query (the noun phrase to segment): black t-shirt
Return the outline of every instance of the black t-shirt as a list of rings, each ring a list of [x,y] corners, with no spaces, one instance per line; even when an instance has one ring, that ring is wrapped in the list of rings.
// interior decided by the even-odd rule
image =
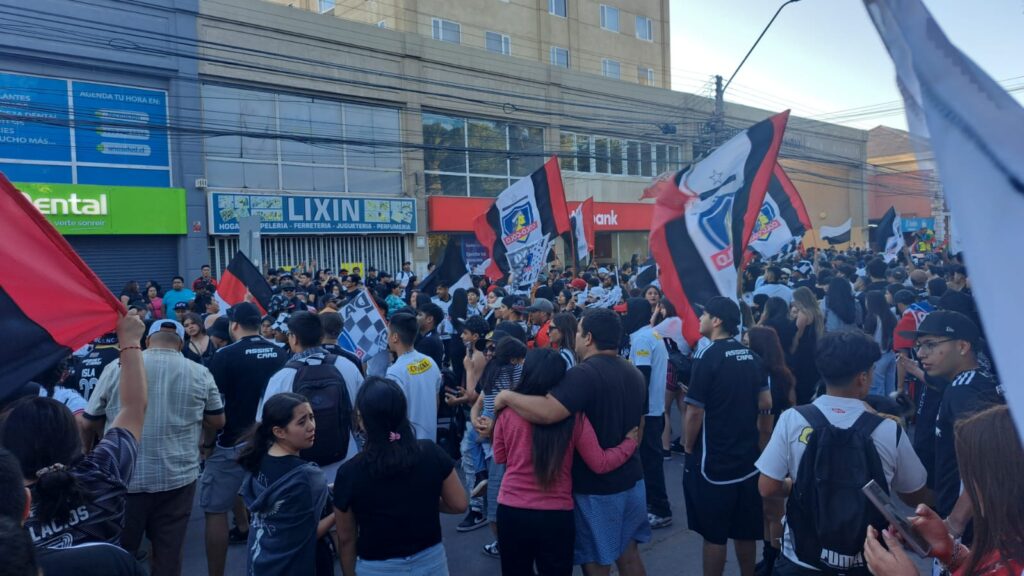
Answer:
[[[188,359],[205,366],[208,366],[217,350],[213,342],[212,338],[208,338],[207,343],[205,348],[197,350],[199,343],[186,339],[182,351],[183,355]]]
[[[217,351],[209,363],[209,367],[224,401],[226,424],[219,436],[218,443],[225,447],[233,446],[241,435],[254,423],[258,406],[271,376],[281,369],[287,361],[288,356],[285,350],[259,336],[245,336],[245,337]]]
[[[440,338],[435,330],[428,333],[418,335],[414,343],[414,349],[419,352],[433,359],[438,367],[441,368],[444,352],[443,345]]]
[[[689,388],[685,401],[704,410],[703,426],[694,448],[694,456],[701,464],[703,475],[712,482],[739,482],[757,473],[755,463],[759,455],[759,432],[757,426],[759,393],[768,389],[768,381],[760,360],[753,352],[732,338],[717,340],[695,355]]]
[[[119,350],[117,346],[105,346],[96,348],[87,355],[77,360],[71,373],[65,382],[67,386],[78,391],[86,401],[90,398],[92,391],[95,387],[102,372],[105,367],[119,358]]]
[[[266,486],[271,486],[281,478],[296,468],[306,465],[309,463],[298,456],[291,455],[281,456],[272,456],[268,454],[261,459],[259,474]]]
[[[944,392],[948,384],[946,380],[926,376],[926,382],[920,399],[913,438],[913,444],[915,451],[925,468],[928,476],[927,486],[934,490],[935,486],[935,467],[936,423]]]
[[[956,422],[994,405],[1005,402],[998,384],[992,376],[980,370],[969,370],[959,374],[945,390],[939,409],[936,424],[935,480],[936,502],[936,512],[945,517],[950,513],[959,495],[961,482],[955,450],[954,431]]]
[[[442,541],[438,506],[443,484],[454,468],[454,461],[431,440],[418,440],[419,453],[416,461],[409,469],[385,478],[371,478],[366,465],[364,452],[340,466],[335,479],[333,499],[338,510],[353,512],[358,530],[357,548],[359,557],[365,560],[381,560],[411,556]]]
[[[148,574],[130,554],[116,545],[104,543],[73,546],[69,548],[36,548],[35,552],[38,564],[43,574],[55,576],[71,575],[78,576],[143,576]]]
[[[617,446],[631,429],[639,425],[647,402],[647,387],[643,376],[637,368],[621,357],[596,353],[567,372],[562,382],[551,390],[551,395],[573,414],[583,412],[592,424],[601,447],[605,449]],[[572,472],[573,493],[605,495],[619,493],[631,488],[643,477],[643,469],[638,453],[634,452],[623,466],[606,474],[597,474],[589,469],[578,454],[574,455]]]
[[[355,354],[343,348],[337,344],[323,344],[321,347],[326,351],[331,354],[345,358],[352,362],[359,370],[361,375],[366,376],[364,366],[362,360]]]

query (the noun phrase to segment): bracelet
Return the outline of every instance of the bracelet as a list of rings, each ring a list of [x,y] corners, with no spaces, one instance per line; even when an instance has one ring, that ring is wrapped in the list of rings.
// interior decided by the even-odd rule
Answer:
[[[967,554],[969,554],[969,549],[961,543],[955,541],[950,556],[948,564],[942,565],[950,572],[954,572],[961,564]]]
[[[129,346],[119,347],[119,352],[122,353],[125,351],[134,349],[136,350],[140,350],[141,353],[141,346],[135,345],[133,346]]]

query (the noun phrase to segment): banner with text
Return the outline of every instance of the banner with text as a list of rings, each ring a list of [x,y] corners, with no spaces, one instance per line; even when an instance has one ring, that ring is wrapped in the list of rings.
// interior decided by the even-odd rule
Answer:
[[[362,198],[330,196],[280,195],[259,195],[224,193],[211,193],[210,198],[210,229],[212,234],[238,234],[239,228],[238,218],[257,215],[261,218],[261,234],[356,234],[379,233],[414,233],[417,228],[416,201],[408,198]]]

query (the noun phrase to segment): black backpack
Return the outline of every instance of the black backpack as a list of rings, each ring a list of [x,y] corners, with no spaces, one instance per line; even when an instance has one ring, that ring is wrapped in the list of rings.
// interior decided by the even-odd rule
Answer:
[[[867,525],[871,525],[880,530],[887,526],[885,518],[865,496],[861,489],[872,479],[888,493],[889,489],[882,464],[871,435],[885,418],[865,411],[849,429],[834,427],[816,406],[809,404],[794,408],[810,423],[813,432],[806,438],[806,447],[798,468],[797,477],[787,503],[785,519],[793,539],[796,556],[802,562],[830,574],[869,575],[863,555],[863,546]],[[897,445],[903,430],[897,425]]]
[[[681,386],[686,387],[689,383],[692,367],[692,361],[690,357],[681,351],[675,341],[670,338],[664,338],[665,345],[668,351],[668,363],[672,370],[672,374],[676,382]]]
[[[320,364],[309,364],[305,361],[289,361],[285,366],[297,370],[292,387],[293,392],[307,398],[312,408],[316,424],[316,436],[312,448],[301,451],[300,456],[304,459],[322,466],[334,463],[344,459],[347,454],[352,426],[352,402],[344,378],[335,365],[337,355],[325,354]]]

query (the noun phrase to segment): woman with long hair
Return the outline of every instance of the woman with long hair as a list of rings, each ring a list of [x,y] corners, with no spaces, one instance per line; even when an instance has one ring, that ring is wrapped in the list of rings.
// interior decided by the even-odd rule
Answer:
[[[582,413],[552,425],[532,425],[513,410],[504,410],[499,416],[494,435],[494,459],[507,467],[498,498],[498,537],[501,548],[502,573],[507,575],[534,574],[534,566],[543,575],[570,575],[573,570],[573,551],[575,535],[571,472],[573,450],[577,451],[591,470],[600,474],[615,470],[627,460],[637,448],[638,428],[632,429],[618,446],[603,450],[590,423]],[[555,350],[535,349],[527,353],[523,379],[515,391],[526,395],[544,396],[561,381],[566,369]]]
[[[954,540],[942,518],[926,505],[919,505],[909,523],[930,545],[929,555],[937,560],[955,576],[1017,576],[1024,573],[1024,481],[1024,448],[1007,406],[995,406],[956,423],[955,445],[963,489],[967,494],[973,509],[974,538],[970,549]],[[877,530],[868,526],[864,557],[874,576],[918,576],[918,571],[894,531],[887,530],[880,535]]]
[[[126,307],[135,306],[145,306],[145,297],[140,290],[139,283],[134,280],[129,280],[125,285],[120,294],[120,300]]]
[[[824,321],[820,306],[814,294],[806,287],[801,287],[793,291],[793,302],[791,308],[791,318],[796,327],[790,342],[780,338],[784,347],[788,348],[790,356],[790,368],[796,378],[796,397],[797,405],[807,404],[812,400],[821,377],[814,360],[818,340],[824,333]]]
[[[887,396],[896,390],[896,355],[893,349],[894,331],[898,321],[886,301],[885,293],[880,291],[870,291],[865,294],[865,305],[867,313],[864,323],[864,331],[878,343],[882,356],[875,364],[872,383],[869,393],[873,395]]]
[[[329,492],[323,473],[315,464],[303,460],[299,455],[301,450],[310,448],[315,441],[316,425],[311,405],[305,397],[291,392],[272,395],[263,406],[262,421],[256,423],[244,437],[239,463],[247,473],[240,494],[251,513],[250,528],[248,532],[248,574],[305,574],[321,576],[333,574],[333,558],[329,545],[323,540],[335,521],[327,507]]]
[[[388,574],[449,575],[438,513],[461,514],[467,509],[467,498],[451,458],[434,441],[417,439],[407,416],[406,396],[395,382],[377,377],[368,377],[358,392],[355,403],[357,423],[365,434],[366,441],[363,451],[339,467],[334,484],[334,514],[340,546],[339,554],[343,576],[379,576]]]
[[[861,322],[859,306],[853,294],[852,288],[849,282],[843,278],[836,277],[830,281],[827,293],[821,304],[824,316],[824,325],[825,333],[841,330],[856,329]]]
[[[754,326],[747,333],[749,348],[757,354],[765,371],[768,375],[772,399],[772,413],[776,422],[783,411],[794,405],[796,399],[795,388],[796,381],[786,364],[782,347],[777,334],[774,329],[764,326]],[[763,548],[763,558],[766,566],[773,566],[781,551],[783,532],[782,518],[784,514],[785,498],[763,498],[763,504],[765,544]],[[766,437],[762,445],[767,443]]]
[[[649,285],[644,289],[643,296],[650,304],[652,311],[656,308],[660,302],[663,296],[662,292],[657,286]]]
[[[87,454],[84,450],[80,430],[70,410],[58,400],[33,396],[19,399],[5,409],[0,425],[0,443],[19,460],[26,487],[30,490],[32,505],[25,526],[33,537],[35,546],[41,548],[74,546],[90,543],[107,543],[119,545],[124,524],[128,486],[134,470],[146,413],[148,388],[139,343],[145,330],[143,322],[133,311],[118,321],[117,335],[120,346],[119,364],[104,372],[118,379],[119,411],[98,443]]]
[[[208,365],[216,351],[216,347],[208,335],[204,322],[198,313],[190,312],[184,315],[182,324],[186,333],[186,338],[183,353],[186,358],[202,365]]]
[[[570,369],[576,365],[577,361],[575,350],[575,338],[577,330],[577,319],[571,312],[560,312],[553,317],[549,335],[551,347],[559,352],[566,365],[566,369]]]

